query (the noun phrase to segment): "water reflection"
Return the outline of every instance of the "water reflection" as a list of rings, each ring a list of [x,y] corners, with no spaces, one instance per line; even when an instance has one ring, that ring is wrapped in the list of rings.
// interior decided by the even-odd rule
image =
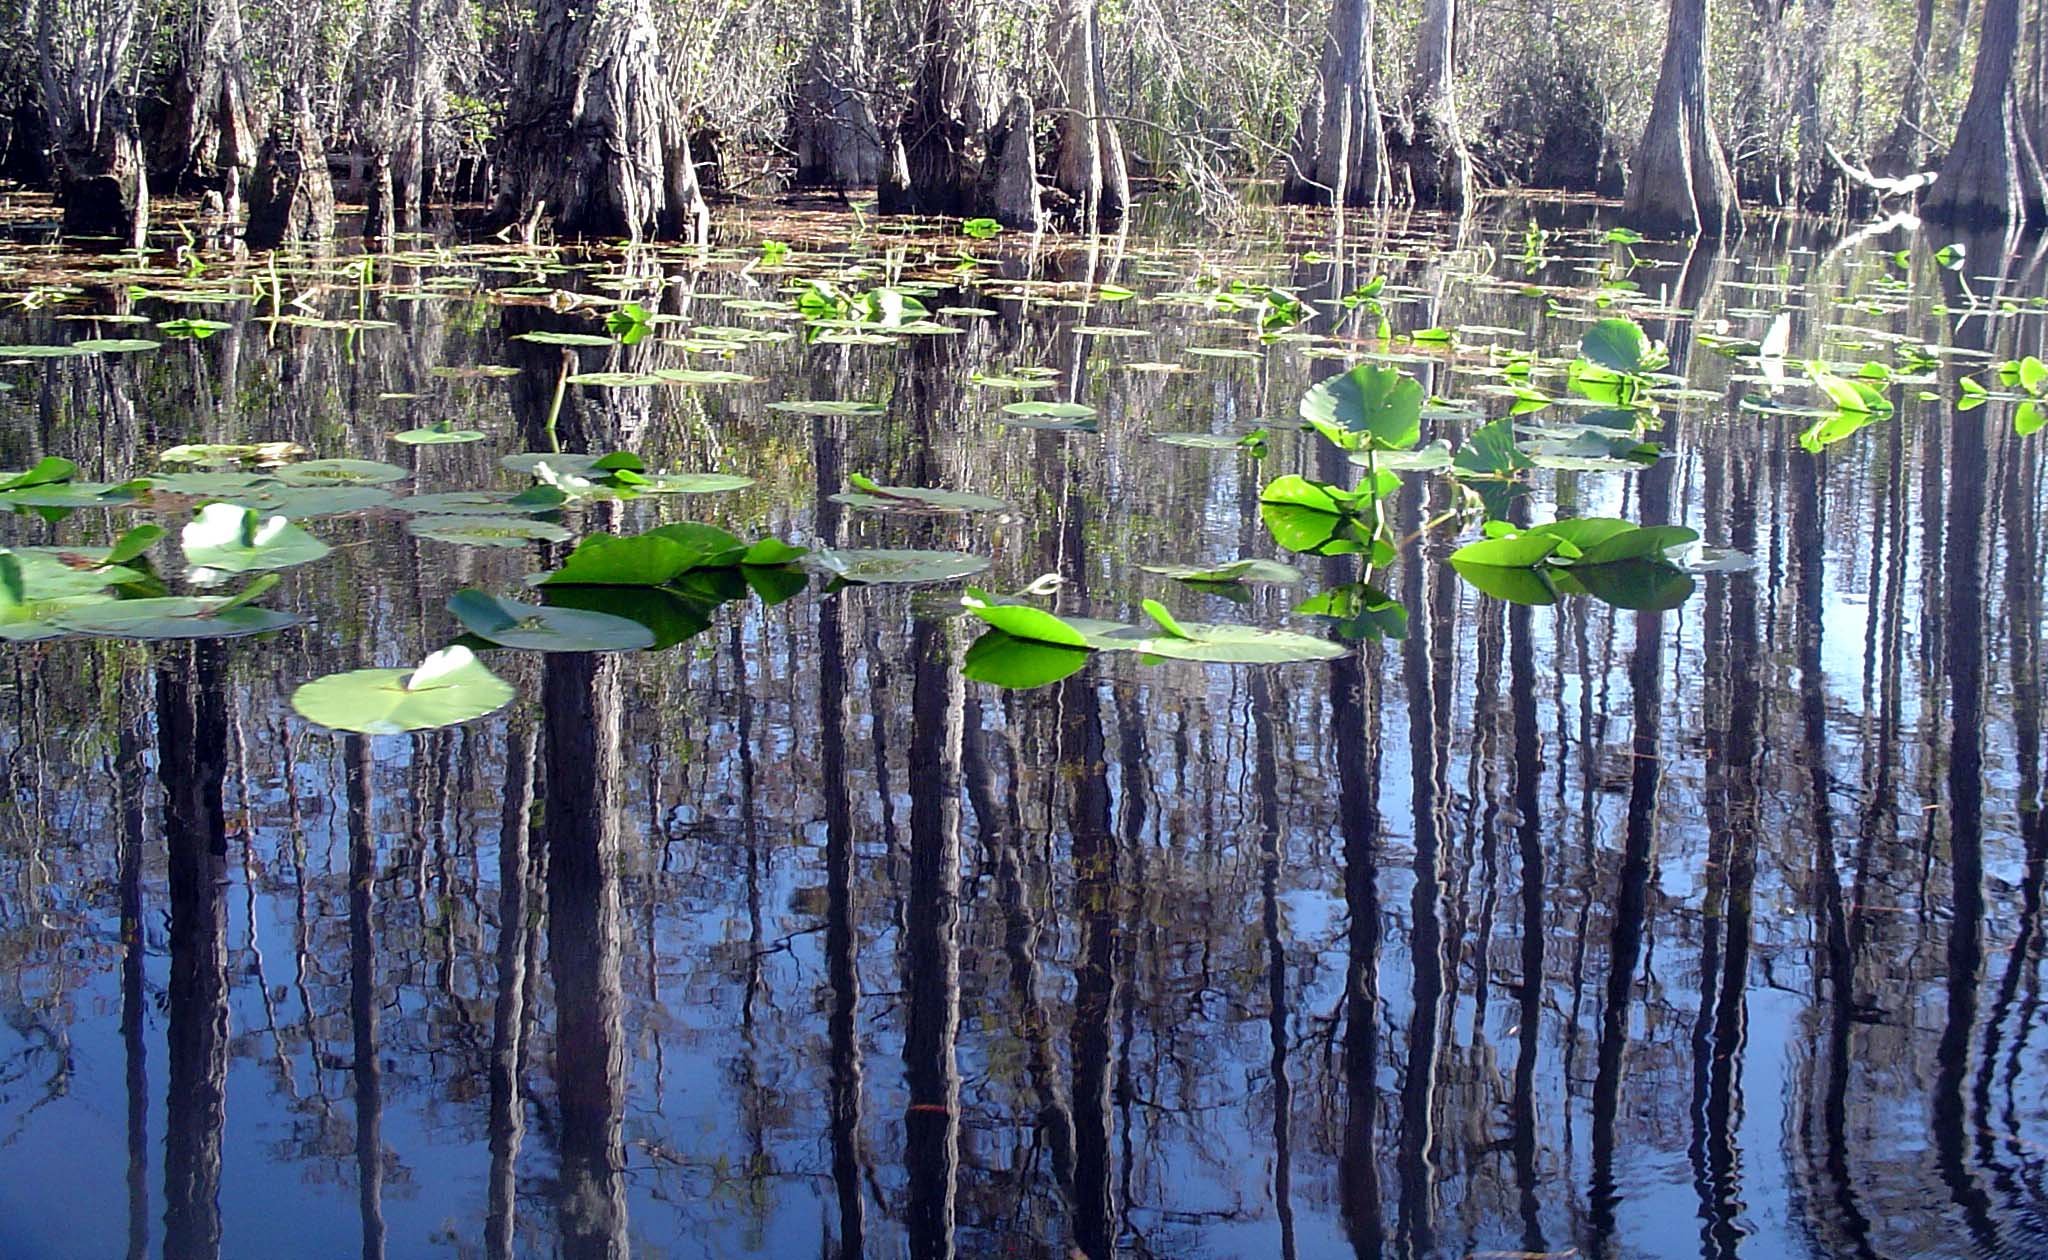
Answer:
[[[1916,262],[1911,298],[1878,284],[1898,239],[1794,252],[1790,238],[1723,254],[1638,247],[1651,327],[1693,388],[1660,412],[1667,459],[1639,474],[1548,471],[1509,510],[1521,522],[1568,510],[1683,523],[1754,561],[1664,611],[1490,601],[1443,566],[1440,536],[1379,580],[1410,610],[1405,639],[1360,639],[1328,664],[1230,671],[1102,659],[1047,689],[1002,694],[961,678],[968,631],[925,594],[858,588],[704,610],[702,633],[659,655],[498,659],[523,700],[493,720],[427,736],[349,740],[309,730],[285,704],[298,680],[414,658],[448,640],[441,602],[460,584],[513,593],[540,556],[447,549],[378,517],[314,522],[337,552],[279,592],[311,625],[266,642],[144,648],[70,643],[10,647],[0,829],[0,1254],[46,1256],[821,1254],[827,1256],[1882,1255],[2038,1252],[2048,1083],[2036,1067],[2048,827],[2041,808],[2042,444],[2014,434],[2009,406],[1951,407],[1969,352],[2039,352],[2040,255],[1972,241],[1962,274]],[[604,507],[599,523],[633,529],[665,511],[841,546],[964,546],[993,557],[992,590],[1058,571],[1063,612],[1129,618],[1145,595],[1207,620],[1281,623],[1306,590],[1250,587],[1241,604],[1143,575],[1140,564],[1269,554],[1256,492],[1278,470],[1351,471],[1277,424],[1321,365],[1281,342],[1254,361],[1184,357],[1184,347],[1255,344],[1175,307],[1060,304],[1105,281],[1153,292],[1209,270],[1279,277],[1332,301],[1387,272],[1399,327],[1511,328],[1502,348],[1569,346],[1581,327],[1523,292],[1633,265],[1593,237],[1524,269],[1517,210],[1442,238],[1427,221],[1374,223],[1341,246],[1113,246],[1001,263],[1011,286],[935,297],[992,312],[903,347],[763,342],[734,361],[762,382],[700,391],[568,387],[563,373],[714,363],[665,341],[717,326],[777,327],[721,302],[774,295],[759,275],[643,257],[625,277],[677,323],[634,347],[562,350],[509,336],[587,328],[582,313],[473,297],[532,276],[459,260],[399,274],[410,296],[371,295],[352,334],[220,311],[228,330],[145,359],[99,357],[6,369],[4,463],[64,452],[109,480],[169,442],[250,435],[385,459],[384,431],[454,417],[493,440],[402,454],[422,492],[499,484],[502,452],[634,446],[659,465],[747,472],[759,484],[734,496]],[[1791,306],[1798,354],[1876,356],[1895,336],[1945,349],[1927,398],[1819,455],[1797,445],[1798,422],[1743,409],[1764,386],[1695,335]],[[852,473],[994,493],[1016,505],[1000,519],[876,517],[828,501]],[[1007,427],[970,373],[1052,367],[1052,396],[1100,408],[1099,435]],[[1160,446],[1152,431],[1275,429],[1271,461]],[[1420,364],[1434,392],[1500,414],[1479,352]],[[877,399],[884,417],[780,416],[761,405],[780,397]],[[1405,533],[1448,506],[1442,482],[1413,477],[1393,505]],[[89,541],[90,522],[19,519],[17,541]],[[1960,318],[1964,287],[2019,303],[2020,315]],[[1311,588],[1357,579],[1355,559],[1307,560]],[[1333,331],[1369,348],[1372,316],[1332,306]],[[433,374],[482,362],[518,368],[505,381]],[[110,288],[95,309],[161,312]]]

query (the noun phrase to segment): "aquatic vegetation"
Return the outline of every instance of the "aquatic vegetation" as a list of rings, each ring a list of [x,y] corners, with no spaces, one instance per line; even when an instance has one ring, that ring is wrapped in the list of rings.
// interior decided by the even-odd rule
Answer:
[[[308,721],[330,729],[369,734],[397,734],[458,724],[485,716],[509,704],[517,696],[514,688],[483,665],[466,646],[453,645],[431,654],[412,669],[363,669],[330,675],[301,685],[291,695],[291,706]]]

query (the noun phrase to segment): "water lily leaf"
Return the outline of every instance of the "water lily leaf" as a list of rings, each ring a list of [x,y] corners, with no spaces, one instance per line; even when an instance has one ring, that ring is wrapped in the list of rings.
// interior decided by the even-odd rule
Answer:
[[[1598,366],[1625,376],[1636,375],[1659,366],[1653,345],[1645,331],[1632,320],[1618,317],[1599,320],[1583,335],[1580,345],[1580,355]]]
[[[1370,494],[1345,492],[1336,487],[1290,475],[1272,480],[1261,492],[1260,515],[1276,542],[1284,549],[1302,554],[1336,555],[1372,552],[1375,565],[1391,559],[1391,545],[1375,537],[1376,506]]]
[[[49,359],[78,357],[86,353],[72,344],[41,345],[37,344],[19,344],[15,345],[0,345],[0,359]]]
[[[407,469],[378,461],[351,459],[323,459],[288,465],[277,470],[276,479],[294,486],[376,485],[406,480],[412,475]]]
[[[440,422],[434,425],[402,431],[392,434],[392,440],[402,444],[418,446],[424,445],[462,444],[482,440],[486,435],[480,430],[453,427],[452,422]]]
[[[712,618],[723,599],[685,593],[669,587],[587,586],[551,586],[544,588],[549,607],[583,610],[633,622],[647,631],[651,639],[647,650],[662,651],[710,629]]]
[[[1164,433],[1155,435],[1153,439],[1167,445],[1196,449],[1223,450],[1238,450],[1244,445],[1243,440],[1236,435],[1203,433]]]
[[[847,584],[931,584],[958,580],[985,571],[990,563],[987,558],[956,552],[890,549],[818,549],[805,558],[808,565]]]
[[[688,386],[703,386],[752,383],[759,379],[749,374],[730,370],[672,368],[658,370],[655,374],[663,383]]]
[[[402,497],[391,501],[391,506],[399,511],[428,516],[473,515],[503,515],[519,512],[543,511],[548,509],[520,504],[516,496],[500,492],[474,491],[458,491]]]
[[[238,505],[257,509],[267,515],[275,515],[297,520],[346,514],[384,506],[395,499],[390,492],[375,486],[320,486],[294,487],[274,486],[225,496]]]
[[[1019,418],[1064,421],[1073,421],[1089,419],[1097,415],[1097,409],[1089,405],[1071,402],[1029,399],[1006,404],[1001,408],[1005,414]]]
[[[831,495],[831,501],[869,510],[891,510],[903,512],[962,512],[1007,510],[1009,506],[1004,500],[967,492],[921,487],[882,485],[861,474],[853,474],[847,479],[856,489]]]
[[[1212,664],[1271,664],[1325,660],[1346,654],[1342,644],[1289,631],[1240,626],[1175,621],[1174,632],[1146,638],[1130,643],[1131,649],[1150,656]]]
[[[4,480],[0,480],[0,492],[5,492],[66,482],[74,478],[78,470],[75,462],[59,457],[45,457],[25,471],[5,475]]]
[[[1374,639],[1406,639],[1409,614],[1405,607],[1375,586],[1367,583],[1347,583],[1329,588],[1305,600],[1293,609],[1296,614],[1322,617],[1334,621],[1340,637],[1351,640]]]
[[[979,636],[969,647],[963,658],[962,673],[965,678],[1009,689],[1027,689],[1062,680],[1085,667],[1093,653],[1086,649],[1017,637],[992,627]]]
[[[82,340],[72,343],[72,349],[79,353],[134,353],[158,350],[162,343],[153,340],[134,338],[97,338]]]
[[[301,457],[308,453],[304,447],[296,443],[280,441],[276,442],[223,444],[215,443],[182,444],[165,449],[157,457],[159,463],[208,466],[241,464],[254,465],[273,465]]]
[[[1450,560],[1462,572],[1471,567],[1491,567],[1521,569],[1532,568],[1542,563],[1558,550],[1563,540],[1550,535],[1525,532],[1505,537],[1483,539],[1464,545],[1452,553]]]
[[[657,386],[666,383],[662,377],[649,373],[637,373],[614,371],[600,371],[572,374],[566,378],[568,384],[592,388],[628,388]]]
[[[1659,611],[1679,607],[1696,589],[1693,577],[1675,565],[1663,560],[1639,558],[1590,566],[1574,566],[1569,569],[1555,571],[1558,588],[1565,593],[1583,593],[1616,607],[1638,611]]]
[[[654,633],[637,621],[601,612],[532,604],[496,597],[472,588],[459,591],[447,601],[448,611],[471,633],[505,647],[542,651],[589,652],[638,650],[654,646]]]
[[[1368,446],[1399,450],[1414,446],[1419,440],[1424,391],[1419,380],[1396,368],[1367,363],[1316,383],[1303,396],[1298,407],[1302,419],[1338,446],[1354,451]]]
[[[298,624],[301,619],[292,614],[254,606],[250,601],[275,586],[275,575],[267,575],[233,596],[174,596],[104,601],[66,609],[49,616],[50,623],[65,630],[100,637],[158,640],[227,638],[266,633]]]
[[[106,562],[110,549],[22,547],[9,552],[0,551],[0,602],[38,601],[94,594],[111,585],[137,581],[144,576],[139,571]]]
[[[882,403],[853,400],[784,400],[767,404],[769,409],[784,413],[809,416],[848,417],[881,415],[886,409]]]
[[[693,569],[729,567],[741,563],[748,547],[724,529],[692,522],[679,522],[629,537],[600,534],[583,539],[561,568],[543,578],[542,585],[665,586]]]
[[[572,534],[561,525],[524,517],[505,517],[474,515],[417,516],[407,522],[407,531],[415,536],[434,541],[464,546],[500,548],[517,548],[534,541],[566,541]]]
[[[1541,568],[1460,561],[1454,553],[1450,560],[1451,567],[1467,582],[1483,593],[1508,602],[1525,605],[1547,606],[1557,603],[1558,590],[1550,575],[1554,570]]]
[[[1257,583],[1296,584],[1304,580],[1301,571],[1291,565],[1260,559],[1244,559],[1215,566],[1191,565],[1140,565],[1144,571],[1163,575],[1182,582],[1198,584]]]
[[[151,474],[147,480],[155,490],[170,494],[206,498],[237,496],[251,491],[276,488],[281,484],[268,475],[250,472],[178,472]]]
[[[587,474],[603,456],[598,455],[555,452],[521,452],[501,457],[498,464],[507,471],[528,476],[536,475],[540,465],[545,464],[558,473]]]
[[[516,695],[515,689],[484,666],[468,648],[451,646],[426,657],[416,669],[364,669],[330,675],[299,686],[290,697],[293,708],[310,722],[332,729],[369,734],[392,734],[451,726],[483,717],[507,705]]]
[[[1027,604],[998,601],[979,588],[969,587],[961,602],[970,614],[1016,639],[1071,648],[1087,648],[1088,640],[1082,633],[1052,613]]]
[[[630,494],[711,494],[732,492],[756,484],[754,477],[734,474],[698,472],[674,472],[651,474],[631,480],[622,488]]]
[[[598,334],[543,330],[516,334],[513,339],[535,344],[563,347],[609,347],[617,343],[614,338]]]
[[[182,530],[181,541],[192,580],[203,585],[218,581],[223,574],[283,569],[316,560],[329,553],[328,546],[282,516],[263,517],[257,511],[228,503],[207,504]]]

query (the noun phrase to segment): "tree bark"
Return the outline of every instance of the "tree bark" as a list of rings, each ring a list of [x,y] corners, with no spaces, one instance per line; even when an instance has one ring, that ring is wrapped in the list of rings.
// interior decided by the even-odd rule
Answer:
[[[1100,63],[1096,0],[1062,0],[1058,21],[1060,46],[1059,65],[1061,106],[1057,126],[1057,154],[1053,184],[1070,200],[1073,225],[1084,232],[1113,231],[1121,222],[1129,201],[1128,177],[1118,133],[1109,117]]]
[[[1879,157],[1897,167],[1896,174],[1905,174],[1919,169],[1925,154],[1925,144],[1918,124],[1922,111],[1933,32],[1934,0],[1918,0],[1911,56],[1900,92],[1900,112],[1891,136],[1880,149]]]
[[[866,66],[865,37],[860,0],[822,0],[818,13],[818,28],[801,72],[794,123],[798,185],[846,189],[877,185],[883,156],[879,126],[856,78]]]
[[[1629,185],[1624,218],[1630,225],[1649,231],[1697,235],[1714,239],[1741,234],[1741,220],[1733,178],[1709,115],[1708,69],[1705,38],[1708,25],[1708,0],[1672,0],[1658,87]]]
[[[1971,92],[1958,127],[1956,139],[1921,210],[1927,221],[1963,226],[2015,225],[2048,221],[2048,194],[2041,167],[2024,132],[2012,73],[2020,35],[2019,0],[1987,0]]]
[[[1810,0],[1805,6],[1800,58],[1794,96],[1794,111],[1798,126],[1797,162],[1793,172],[1792,198],[1799,207],[1817,214],[1830,214],[1844,185],[1841,173],[1824,150],[1829,138],[1825,134],[1820,97],[1834,14],[1834,0]]]
[[[334,192],[321,135],[302,86],[292,89],[294,100],[266,138],[259,153],[249,195],[249,217],[245,237],[251,249],[273,249],[287,244],[323,240],[332,236],[334,228]]]
[[[922,23],[921,42],[924,51],[913,84],[911,105],[898,132],[907,167],[902,210],[922,214],[965,215],[972,210],[986,143],[979,126],[981,111],[969,60],[974,41],[970,15],[960,0],[929,0]],[[893,210],[885,199],[882,209]]]
[[[1328,21],[1315,90],[1302,115],[1290,153],[1290,167],[1282,198],[1288,203],[1360,206],[1384,204],[1389,192],[1388,163],[1373,65],[1374,0],[1335,0]]]
[[[149,194],[146,162],[140,140],[123,107],[111,108],[96,135],[70,135],[62,147],[58,196],[62,214],[62,231],[66,237],[113,237],[129,248],[141,248],[147,232],[149,217]]]
[[[1471,161],[1459,126],[1452,69],[1452,45],[1456,14],[1456,0],[1426,0],[1415,56],[1412,93],[1410,103],[1411,131],[1399,157],[1407,172],[1415,205],[1456,212],[1465,208],[1471,197]]]
[[[1005,228],[1032,233],[1041,232],[1045,225],[1042,190],[1038,180],[1035,135],[1035,113],[1028,95],[1018,92],[1006,108],[993,140],[990,164],[994,169],[994,186],[989,198],[995,217]]]
[[[699,188],[680,109],[673,100],[650,0],[540,0],[534,28],[525,37],[512,78],[517,87],[507,115],[500,166],[506,179],[497,217],[522,224],[544,217],[564,236],[685,237],[701,239],[708,228],[708,213]]]

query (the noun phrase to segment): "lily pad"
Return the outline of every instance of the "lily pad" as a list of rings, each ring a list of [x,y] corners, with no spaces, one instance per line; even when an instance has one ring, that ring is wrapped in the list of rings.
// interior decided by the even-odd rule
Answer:
[[[481,440],[486,436],[481,430],[456,428],[448,422],[442,422],[434,425],[397,432],[392,435],[392,440],[405,445],[435,445],[468,443]]]
[[[289,465],[279,469],[276,474],[278,480],[297,486],[376,485],[406,480],[412,474],[404,468],[379,461],[351,459],[324,459]]]
[[[447,601],[448,610],[471,633],[505,647],[542,651],[589,652],[638,650],[654,646],[655,634],[637,621],[601,612],[529,604],[493,596],[479,590],[465,588]]]
[[[1259,559],[1244,559],[1220,565],[1142,565],[1143,570],[1192,584],[1261,583],[1296,584],[1304,580],[1301,571],[1287,564]]]
[[[223,574],[283,569],[317,560],[329,552],[328,546],[282,516],[263,517],[255,510],[228,503],[207,504],[182,531],[181,541],[192,580],[203,586],[218,581]]]
[[[311,722],[332,729],[370,734],[393,734],[451,726],[483,717],[505,706],[517,695],[514,688],[485,667],[469,649],[456,645],[429,655],[415,669],[364,669],[330,675],[302,685],[291,696],[292,707]]]
[[[1071,402],[1030,399],[1005,404],[1001,410],[1006,414],[1017,418],[1062,421],[1075,421],[1088,419],[1097,416],[1097,409],[1086,404]]]
[[[769,409],[789,414],[812,416],[845,417],[870,416],[883,414],[886,409],[882,403],[853,400],[784,400],[767,404]]]
[[[536,541],[564,541],[571,536],[570,531],[561,525],[529,518],[474,515],[417,516],[407,522],[408,532],[423,539],[463,546],[501,548],[517,548]]]
[[[844,583],[865,585],[888,584],[932,584],[959,580],[986,571],[990,562],[987,558],[956,552],[896,549],[820,549],[808,556],[807,565]]]
[[[861,509],[906,512],[950,512],[1005,511],[1010,505],[1000,499],[968,492],[922,487],[882,485],[859,473],[848,478],[855,490],[833,494],[830,500]]]

